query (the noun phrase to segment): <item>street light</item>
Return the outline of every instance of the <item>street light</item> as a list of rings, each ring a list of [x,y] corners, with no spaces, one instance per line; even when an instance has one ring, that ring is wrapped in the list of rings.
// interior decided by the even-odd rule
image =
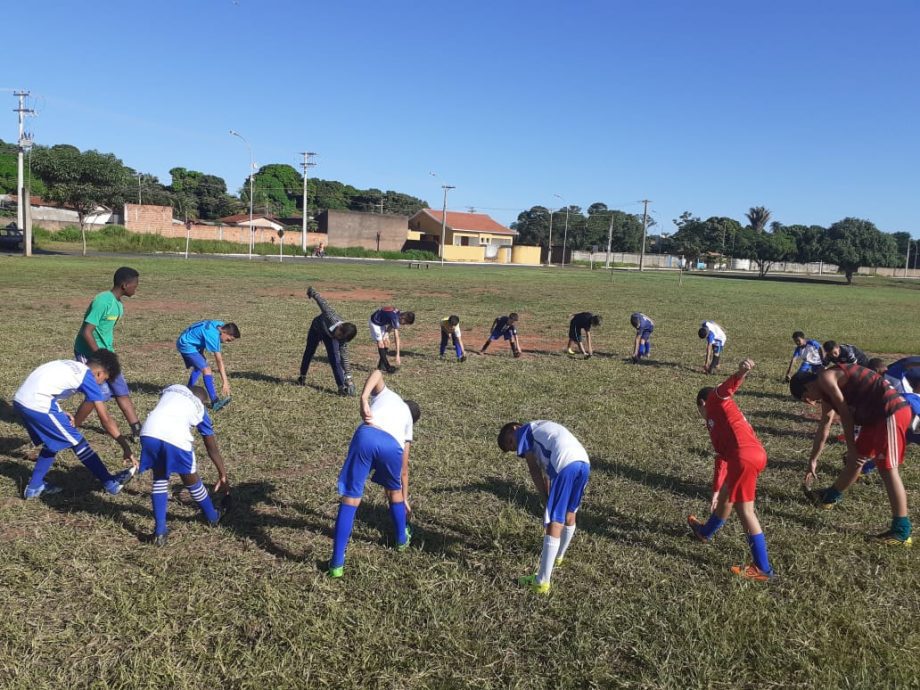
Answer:
[[[561,200],[562,200],[566,207],[566,211],[564,231],[564,238],[563,245],[562,260],[561,265],[565,267],[566,257],[567,233],[569,214],[569,206],[566,200],[562,196],[558,194],[553,195]]]
[[[249,192],[249,228],[250,232],[249,239],[249,259],[252,260],[254,230],[253,225],[253,186],[254,166],[252,148],[247,140],[237,131],[230,129],[229,131],[230,135],[235,136],[242,140],[246,145],[249,151],[250,157]]]
[[[443,201],[442,219],[441,238],[441,267],[444,263],[445,238],[446,230],[447,196],[449,190],[455,189],[455,186],[449,185],[442,185],[442,189],[444,190]]]

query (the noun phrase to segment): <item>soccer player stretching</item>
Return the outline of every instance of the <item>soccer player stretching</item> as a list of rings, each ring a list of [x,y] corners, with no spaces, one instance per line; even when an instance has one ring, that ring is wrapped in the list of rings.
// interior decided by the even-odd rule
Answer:
[[[715,452],[711,514],[705,524],[692,515],[688,517],[688,524],[695,538],[708,543],[729,517],[733,508],[741,521],[747,535],[753,562],[750,566],[732,566],[731,571],[739,576],[756,581],[768,581],[774,574],[768,558],[765,538],[754,508],[757,478],[767,464],[767,456],[753,429],[740,410],[733,397],[755,364],[750,358],[740,362],[738,371],[716,388],[708,387],[699,390],[696,401],[699,413],[705,420]]]
[[[326,349],[329,363],[340,395],[355,395],[355,389],[352,377],[348,352],[348,343],[356,336],[357,328],[353,323],[345,322],[317,291],[312,286],[307,288],[307,297],[315,300],[322,312],[312,320],[303,354],[297,383],[302,386],[306,384],[306,377],[310,364],[320,342],[323,342]]]

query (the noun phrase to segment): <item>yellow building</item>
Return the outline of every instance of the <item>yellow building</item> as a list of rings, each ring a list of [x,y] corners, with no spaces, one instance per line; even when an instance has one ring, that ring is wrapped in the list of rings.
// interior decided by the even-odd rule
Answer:
[[[486,214],[455,212],[448,211],[444,230],[445,238],[444,259],[451,261],[485,261],[507,263],[511,260],[511,247],[517,232],[498,223]],[[419,239],[440,244],[442,228],[442,211],[424,208],[409,219],[409,233],[418,233]]]

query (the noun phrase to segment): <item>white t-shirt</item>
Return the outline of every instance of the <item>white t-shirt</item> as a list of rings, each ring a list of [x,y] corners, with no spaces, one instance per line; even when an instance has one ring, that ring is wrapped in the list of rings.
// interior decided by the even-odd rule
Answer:
[[[727,341],[725,333],[721,327],[717,323],[710,321],[704,321],[702,325],[709,330],[709,335],[706,341],[712,343],[717,342],[724,346]]]
[[[88,366],[74,360],[56,360],[40,366],[29,375],[14,395],[14,401],[26,408],[37,412],[46,413],[59,410],[58,401],[69,397],[79,390],[86,395],[87,400],[95,402],[104,400],[104,396]]]
[[[538,420],[525,425],[518,430],[518,441],[517,454],[523,457],[528,451],[532,451],[544,472],[553,480],[567,465],[576,462],[590,463],[587,451],[573,434],[563,426],[552,421]]]
[[[146,418],[141,431],[141,436],[156,438],[186,451],[193,451],[192,427],[196,427],[202,436],[213,435],[213,428],[205,407],[188,387],[176,384],[164,389],[156,406]]]
[[[384,386],[384,388],[378,395],[370,397],[369,404],[372,416],[371,424],[389,434],[398,442],[400,447],[404,448],[406,443],[413,442],[413,421],[409,408],[400,396]]]

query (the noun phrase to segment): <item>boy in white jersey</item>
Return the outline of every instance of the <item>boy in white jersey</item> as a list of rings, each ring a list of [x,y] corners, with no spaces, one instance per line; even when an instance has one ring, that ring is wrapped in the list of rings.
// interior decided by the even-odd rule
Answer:
[[[108,380],[116,378],[120,375],[120,365],[115,354],[107,349],[98,349],[86,356],[86,363],[69,360],[53,361],[40,366],[30,374],[14,395],[14,406],[20,414],[33,443],[41,446],[31,479],[24,491],[24,499],[59,493],[63,489],[44,481],[58,452],[70,447],[80,460],[102,483],[108,494],[117,495],[134,474],[134,467],[113,476],[74,425],[74,417],[61,409],[59,402],[80,391],[94,407],[105,430],[121,445],[125,461],[129,461],[136,467],[130,446],[106,412],[104,402],[109,398],[100,387]]]
[[[711,321],[703,321],[698,331],[699,338],[705,339],[707,343],[706,356],[703,371],[708,374],[715,373],[718,369],[722,352],[727,340],[724,330],[715,322]]]
[[[172,385],[162,391],[158,404],[146,419],[141,431],[141,454],[140,471],[153,470],[152,504],[155,522],[153,543],[158,546],[166,546],[168,531],[166,525],[169,477],[173,473],[178,473],[183,483],[211,526],[217,526],[224,511],[216,509],[197,472],[191,428],[196,428],[202,438],[209,457],[218,471],[219,479],[214,492],[230,489],[223,460],[218,447],[212,424],[205,407],[210,398],[202,387],[189,388],[182,385]]]
[[[397,550],[402,551],[408,548],[412,533],[406,523],[407,512],[411,510],[408,501],[408,467],[410,446],[413,440],[413,425],[420,417],[419,407],[413,400],[405,401],[397,394],[385,386],[382,373],[376,369],[367,379],[361,395],[361,415],[364,423],[357,428],[350,443],[348,454],[338,479],[338,489],[341,499],[334,530],[333,554],[329,566],[328,575],[332,578],[341,578],[344,572],[345,553],[351,534],[357,509],[360,504],[367,478],[373,472],[371,480],[385,489],[394,526]]]
[[[513,452],[526,460],[535,487],[546,503],[544,519],[545,534],[538,574],[521,577],[519,583],[534,592],[544,594],[549,591],[553,567],[562,563],[576,529],[576,517],[590,474],[590,464],[587,452],[573,434],[561,425],[554,422],[539,420],[523,425],[514,421],[504,425],[498,435],[498,447],[505,452]]]

